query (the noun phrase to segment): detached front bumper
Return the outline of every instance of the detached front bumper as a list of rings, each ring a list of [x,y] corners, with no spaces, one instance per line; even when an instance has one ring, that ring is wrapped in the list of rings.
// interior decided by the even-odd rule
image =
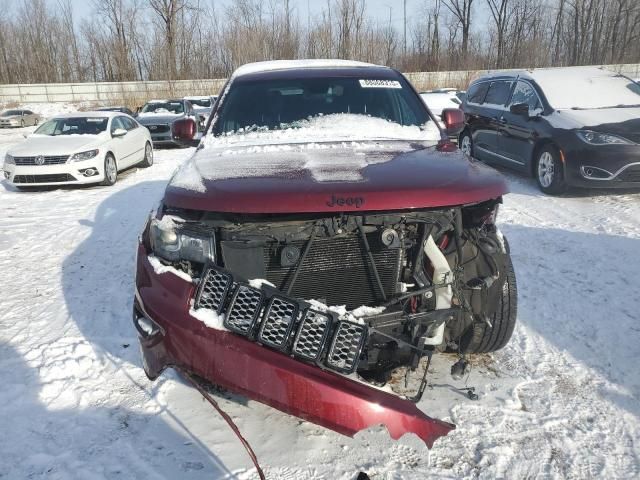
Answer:
[[[359,431],[378,424],[385,425],[393,439],[397,439],[406,433],[414,433],[431,447],[436,439],[452,430],[456,426],[429,417],[420,411],[412,402],[292,358],[285,354],[264,347],[232,333],[210,328],[189,314],[190,302],[195,292],[195,285],[169,272],[156,274],[148,259],[148,252],[140,244],[137,258],[136,295],[134,310],[134,323],[139,334],[145,371],[150,379],[155,379],[166,367],[180,367],[229,390],[345,435],[352,436]],[[153,329],[148,328],[151,319]]]

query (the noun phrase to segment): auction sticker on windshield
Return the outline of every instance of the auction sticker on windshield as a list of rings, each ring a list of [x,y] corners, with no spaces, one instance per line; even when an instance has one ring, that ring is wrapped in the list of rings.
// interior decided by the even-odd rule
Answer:
[[[384,80],[364,79],[360,79],[359,81],[361,88],[386,88],[401,89],[402,87],[399,81],[395,80]]]

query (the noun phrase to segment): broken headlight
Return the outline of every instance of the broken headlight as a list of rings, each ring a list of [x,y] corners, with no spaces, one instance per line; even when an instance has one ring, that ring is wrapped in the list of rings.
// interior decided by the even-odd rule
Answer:
[[[183,231],[183,222],[179,219],[166,215],[160,220],[154,218],[151,220],[150,229],[150,241],[152,250],[157,256],[169,261],[174,261],[186,260],[204,264],[215,260],[215,248],[213,236],[196,235],[190,232]]]

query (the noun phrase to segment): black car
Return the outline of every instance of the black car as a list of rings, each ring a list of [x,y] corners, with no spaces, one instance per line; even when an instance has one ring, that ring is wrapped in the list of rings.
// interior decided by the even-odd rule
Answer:
[[[549,194],[561,194],[568,186],[640,188],[640,84],[622,75],[598,67],[570,67],[522,71],[502,72],[482,77],[471,84],[462,105],[468,125],[458,138],[463,151],[485,162],[516,168],[535,177],[541,190]]]
[[[101,107],[96,109],[96,111],[110,111],[123,113],[129,115],[133,117],[137,116],[136,115],[133,111],[128,108],[124,106],[111,106],[109,107]]]

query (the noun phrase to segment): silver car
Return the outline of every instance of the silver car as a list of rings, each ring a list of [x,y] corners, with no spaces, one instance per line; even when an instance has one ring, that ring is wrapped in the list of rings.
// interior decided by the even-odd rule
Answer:
[[[198,117],[189,101],[182,99],[170,100],[153,100],[144,105],[140,110],[136,118],[136,120],[150,131],[154,147],[165,146],[189,146],[195,141],[198,130]],[[188,137],[190,140],[183,140]]]
[[[39,115],[29,110],[21,109],[11,109],[5,111],[0,114],[0,127],[21,127],[37,125],[40,119]]]

